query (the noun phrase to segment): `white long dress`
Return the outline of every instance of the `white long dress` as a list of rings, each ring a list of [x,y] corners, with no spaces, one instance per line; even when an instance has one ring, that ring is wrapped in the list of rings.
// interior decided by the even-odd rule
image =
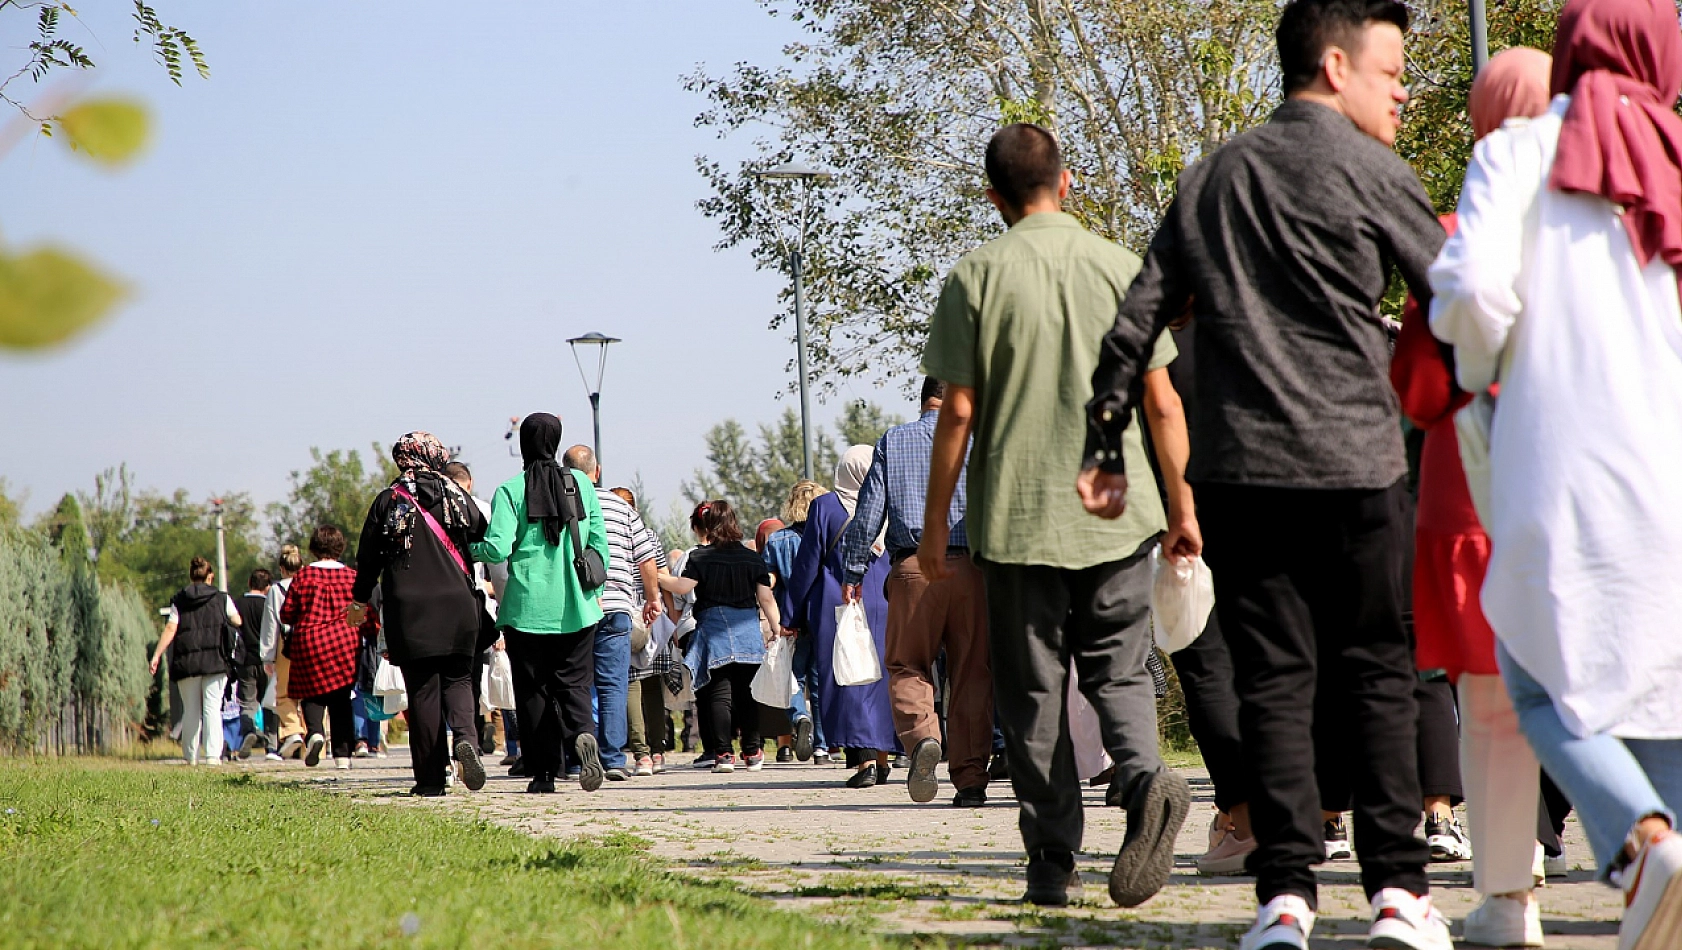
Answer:
[[[1503,647],[1548,691],[1566,727],[1578,736],[1606,733],[1626,738],[1682,738],[1682,315],[1674,270],[1657,259],[1642,269],[1633,252],[1616,206],[1596,196],[1554,192],[1546,187],[1568,98],[1561,95],[1541,118],[1509,124],[1478,143],[1460,200],[1459,227],[1432,268],[1431,328],[1437,337],[1454,345],[1461,386],[1479,392],[1492,383],[1504,346],[1510,346],[1490,438],[1492,554],[1481,605]]]

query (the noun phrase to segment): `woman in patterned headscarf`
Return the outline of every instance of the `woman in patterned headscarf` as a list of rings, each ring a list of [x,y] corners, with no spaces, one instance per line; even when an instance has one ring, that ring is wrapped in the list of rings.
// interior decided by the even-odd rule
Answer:
[[[408,689],[412,755],[416,795],[443,795],[449,751],[442,742],[446,714],[456,737],[454,752],[463,784],[472,791],[482,787],[486,776],[477,750],[471,677],[480,624],[480,609],[467,557],[470,544],[483,538],[487,523],[480,510],[442,470],[451,459],[448,450],[430,433],[413,431],[397,441],[391,452],[400,474],[372,503],[361,534],[352,609],[354,623],[380,585],[380,612],[389,658],[401,668]]]

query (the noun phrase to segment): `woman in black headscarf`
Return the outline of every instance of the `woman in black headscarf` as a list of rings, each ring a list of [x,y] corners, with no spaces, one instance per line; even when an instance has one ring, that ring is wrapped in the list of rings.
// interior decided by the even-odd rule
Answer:
[[[524,766],[531,779],[528,792],[553,793],[555,777],[565,771],[564,749],[575,756],[581,786],[588,792],[599,787],[604,777],[592,713],[594,629],[603,616],[598,600],[600,583],[586,587],[579,564],[592,552],[599,559],[596,570],[607,563],[608,550],[602,514],[593,485],[581,473],[569,475],[555,459],[562,435],[560,419],[548,413],[534,413],[521,422],[520,439],[525,471],[501,485],[494,495],[491,523],[483,541],[471,547],[474,558],[487,563],[510,562],[509,574],[497,616],[513,669]]]
[[[454,733],[459,776],[467,789],[476,790],[484,785],[485,773],[478,754],[471,682],[473,658],[480,629],[480,610],[467,554],[469,545],[485,536],[486,520],[480,510],[442,470],[451,458],[447,449],[430,433],[412,432],[400,438],[391,451],[400,474],[372,503],[364,525],[357,554],[357,573],[349,619],[357,625],[378,583],[381,597],[379,612],[390,659],[401,668],[408,691],[410,740],[416,795],[444,795],[449,751],[442,742],[445,717]]]

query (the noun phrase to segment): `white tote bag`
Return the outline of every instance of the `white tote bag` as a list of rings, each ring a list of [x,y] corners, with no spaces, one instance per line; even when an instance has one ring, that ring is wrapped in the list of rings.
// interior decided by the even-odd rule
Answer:
[[[879,680],[882,674],[880,661],[868,623],[862,601],[855,601],[835,608],[837,626],[833,654],[833,674],[838,686],[858,686],[871,684]]]
[[[381,697],[384,712],[390,716],[408,709],[406,686],[400,668],[382,656],[376,668],[373,690],[373,694]]]
[[[1173,653],[1186,648],[1203,632],[1214,603],[1212,573],[1199,555],[1174,561],[1166,559],[1159,544],[1151,553],[1153,583],[1151,599],[1152,620],[1156,645],[1164,652]]]
[[[767,649],[766,655],[751,683],[751,692],[754,699],[767,706],[776,709],[786,709],[791,705],[793,696],[800,690],[793,672],[794,639],[776,636]]]
[[[505,650],[493,650],[490,662],[486,664],[481,692],[486,705],[493,709],[516,709],[511,662]]]

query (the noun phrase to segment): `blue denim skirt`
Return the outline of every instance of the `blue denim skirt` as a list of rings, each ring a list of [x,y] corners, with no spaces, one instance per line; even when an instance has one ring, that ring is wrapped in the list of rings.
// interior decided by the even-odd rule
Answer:
[[[697,625],[685,658],[693,676],[694,687],[698,690],[707,684],[712,669],[735,663],[758,665],[764,661],[765,649],[759,622],[759,611],[753,608],[709,607],[696,613]]]

